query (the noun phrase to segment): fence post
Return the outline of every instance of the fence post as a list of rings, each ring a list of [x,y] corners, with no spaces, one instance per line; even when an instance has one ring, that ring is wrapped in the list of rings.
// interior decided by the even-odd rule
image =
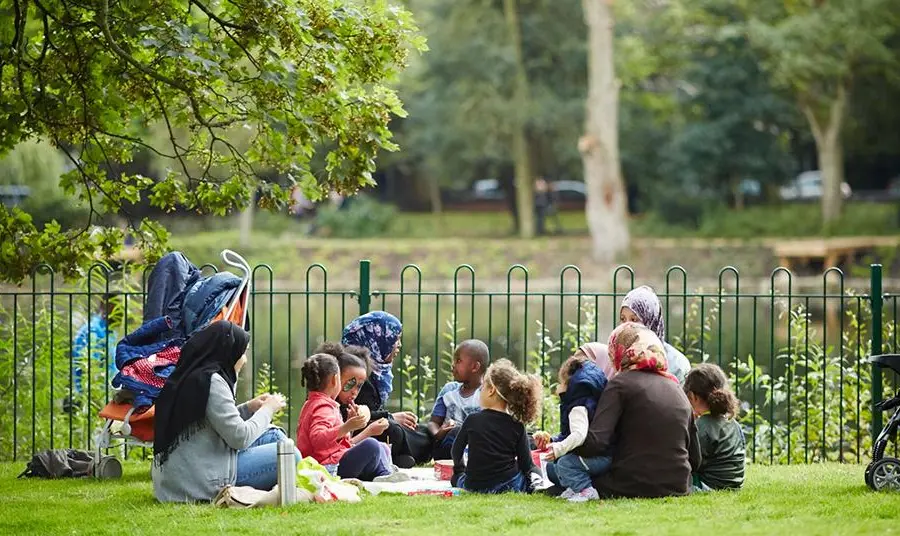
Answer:
[[[371,301],[370,276],[370,260],[360,260],[359,267],[359,314],[363,315],[369,312]]]
[[[871,340],[872,344],[871,355],[879,355],[883,353],[882,342],[882,322],[883,304],[882,281],[882,265],[873,263],[870,267],[871,273],[870,287],[872,314],[871,331]],[[875,405],[882,400],[882,375],[880,366],[873,363],[871,376],[872,422],[872,434],[873,442],[882,429],[882,412],[876,409]]]

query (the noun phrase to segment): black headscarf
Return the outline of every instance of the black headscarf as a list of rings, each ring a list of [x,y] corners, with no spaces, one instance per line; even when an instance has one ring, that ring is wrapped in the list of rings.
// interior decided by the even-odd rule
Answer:
[[[189,436],[203,424],[209,395],[211,377],[215,372],[222,376],[233,390],[237,379],[234,367],[246,350],[250,338],[247,332],[231,322],[218,321],[194,333],[183,346],[178,364],[166,382],[156,402],[155,423],[154,456],[159,456],[158,462],[162,465],[181,440]]]

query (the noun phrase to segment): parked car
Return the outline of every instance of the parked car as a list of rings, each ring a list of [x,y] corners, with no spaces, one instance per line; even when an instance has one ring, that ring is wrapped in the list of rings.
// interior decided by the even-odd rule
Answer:
[[[556,194],[556,199],[561,202],[572,201],[584,202],[586,198],[586,193],[585,186],[583,182],[569,180],[549,181],[550,186]],[[499,181],[495,179],[482,179],[474,182],[472,189],[472,198],[479,200],[491,200],[504,198],[504,193],[500,188]]]
[[[792,181],[786,185],[780,188],[780,196],[782,200],[788,201],[820,199],[823,195],[824,191],[823,182],[821,171],[817,170],[807,171],[800,174]],[[849,185],[845,181],[841,185],[841,190],[842,196],[846,199],[852,195],[852,191]]]

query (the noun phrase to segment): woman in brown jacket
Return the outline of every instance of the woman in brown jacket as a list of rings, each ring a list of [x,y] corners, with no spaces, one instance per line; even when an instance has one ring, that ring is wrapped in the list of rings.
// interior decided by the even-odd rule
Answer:
[[[609,354],[618,373],[609,382],[600,400],[583,445],[577,452],[580,456],[591,457],[612,454],[613,460],[610,471],[595,479],[593,483],[602,497],[660,497],[690,494],[691,472],[699,466],[701,457],[691,406],[675,378],[667,370],[667,360],[663,344],[653,332],[640,324],[624,323],[614,330],[609,339]]]

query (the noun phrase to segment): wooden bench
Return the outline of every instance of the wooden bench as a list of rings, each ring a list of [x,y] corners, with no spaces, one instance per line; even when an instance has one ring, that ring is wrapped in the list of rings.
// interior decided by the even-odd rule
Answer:
[[[900,246],[900,236],[885,236],[883,237],[847,237],[781,240],[773,243],[773,252],[781,266],[790,269],[795,262],[809,263],[813,261],[823,261],[823,269],[841,266],[839,265],[843,262],[851,259],[861,252],[870,252],[878,248]]]

